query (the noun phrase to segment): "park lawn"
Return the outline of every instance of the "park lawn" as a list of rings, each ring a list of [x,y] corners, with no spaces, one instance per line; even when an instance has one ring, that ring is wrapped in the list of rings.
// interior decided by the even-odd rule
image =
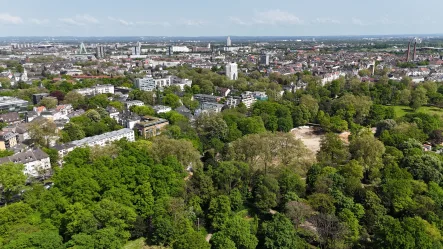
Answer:
[[[415,112],[418,113],[423,112],[421,113],[426,113],[432,115],[437,115],[441,117],[443,117],[443,109],[438,107],[430,106],[425,106],[418,108]],[[396,118],[400,118],[404,116],[409,113],[414,113],[414,111],[413,109],[407,106],[389,106],[393,108],[394,108],[395,116]]]
[[[145,238],[139,238],[139,239],[132,241],[130,241],[124,245],[123,249],[167,249],[167,247],[155,246],[149,246],[145,244]]]

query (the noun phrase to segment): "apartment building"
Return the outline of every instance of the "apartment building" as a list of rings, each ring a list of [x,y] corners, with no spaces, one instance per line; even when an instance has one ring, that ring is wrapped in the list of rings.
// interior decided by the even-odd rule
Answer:
[[[128,101],[124,103],[125,105],[126,110],[131,110],[129,109],[133,106],[144,106],[144,102],[143,102],[139,100],[135,100],[131,101]]]
[[[194,99],[200,102],[212,102],[216,103],[220,101],[223,98],[219,96],[210,95],[206,94],[195,94],[194,97]]]
[[[24,174],[29,177],[36,178],[46,177],[50,176],[51,172],[51,165],[49,155],[44,152],[40,149],[32,150],[16,154],[8,157],[0,158],[0,164],[2,164],[10,162],[24,165]]]
[[[135,129],[138,131],[139,135],[145,138],[149,138],[154,137],[160,135],[163,130],[169,123],[167,120],[159,118],[147,116],[145,116],[141,122],[135,125]]]
[[[121,139],[125,138],[129,141],[135,141],[134,131],[128,128],[124,128],[119,130],[110,132],[95,136],[86,138],[79,140],[73,141],[69,143],[61,145],[57,145],[52,147],[58,151],[60,159],[61,159],[74,149],[80,147],[86,147],[103,146],[115,141],[121,140]]]
[[[17,136],[18,138],[18,134],[11,132],[5,131],[1,131],[0,134],[0,151],[9,149],[14,147],[17,145],[18,141]]]
[[[105,85],[97,85],[90,88],[75,89],[77,90],[74,90],[84,96],[92,95],[92,96],[100,94],[105,94],[109,93],[114,94],[114,86],[109,84]]]
[[[147,76],[147,77],[135,80],[135,87],[140,90],[145,91],[153,91],[158,90],[163,91],[164,88],[167,87],[171,86],[172,81],[172,77],[170,76],[169,76],[165,78],[160,78],[156,79],[151,76]]]

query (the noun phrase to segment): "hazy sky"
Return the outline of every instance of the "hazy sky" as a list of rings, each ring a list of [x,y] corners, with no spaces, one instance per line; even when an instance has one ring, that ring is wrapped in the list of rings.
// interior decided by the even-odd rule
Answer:
[[[250,36],[359,35],[392,34],[426,34],[443,33],[443,20],[440,16],[443,8],[443,0],[429,0],[425,1],[411,0],[312,0],[308,1],[294,0],[178,0],[157,1],[153,0],[130,0],[126,1],[104,0],[0,0],[0,36],[146,36],[223,36],[227,35]]]

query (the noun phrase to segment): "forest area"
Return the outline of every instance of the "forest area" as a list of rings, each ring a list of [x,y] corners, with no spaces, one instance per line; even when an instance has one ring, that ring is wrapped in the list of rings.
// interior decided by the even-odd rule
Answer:
[[[27,184],[21,165],[9,164],[0,166],[0,182],[3,187],[2,197],[12,201],[0,208],[0,247],[5,249],[28,248],[76,249],[97,248],[107,249],[122,248],[130,241],[142,239],[147,246],[161,246],[173,249],[225,249],[362,248],[443,248],[443,159],[440,149],[443,142],[443,122],[440,110],[443,105],[443,84],[432,82],[414,84],[407,77],[400,81],[389,80],[385,74],[377,83],[361,82],[357,77],[341,78],[323,86],[318,78],[307,72],[289,76],[273,74],[266,78],[257,72],[239,76],[239,80],[231,81],[211,70],[180,67],[170,70],[182,78],[193,79],[193,86],[186,89],[181,101],[189,108],[196,105],[188,96],[197,93],[217,94],[217,87],[233,88],[239,91],[266,91],[269,101],[258,101],[249,110],[243,105],[216,114],[200,115],[193,123],[175,111],[161,115],[171,123],[162,135],[149,140],[139,139],[133,143],[123,140],[102,148],[77,148],[66,157],[62,168],[54,166],[53,186],[47,190],[40,181]],[[99,133],[99,129],[108,131],[118,129],[111,120],[100,118],[100,111],[89,110],[86,115],[74,119],[70,128],[78,132],[63,132],[65,142]],[[295,127],[316,123],[324,133],[317,155],[311,152],[289,132]],[[116,105],[99,96],[85,100],[66,91],[62,93],[70,100],[87,109]],[[293,93],[279,94],[283,86],[292,82],[304,82],[306,87]],[[151,105],[155,98],[134,90],[130,96]],[[345,142],[337,135],[345,130],[352,133]],[[432,144],[433,150],[424,152],[423,143]],[[163,94],[175,101],[173,89]],[[137,112],[152,112],[138,108]]]

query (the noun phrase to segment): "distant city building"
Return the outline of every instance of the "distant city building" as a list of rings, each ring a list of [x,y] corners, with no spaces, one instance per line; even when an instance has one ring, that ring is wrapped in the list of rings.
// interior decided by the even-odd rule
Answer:
[[[260,56],[260,64],[263,65],[268,66],[270,63],[270,55],[264,51],[263,50]]]
[[[5,96],[6,97],[0,97],[0,111],[7,111],[11,112],[18,111],[26,111],[28,107],[29,104],[28,101],[27,101],[13,97],[9,97]]]
[[[229,35],[227,38],[227,43],[226,44],[228,47],[232,45],[231,39]]]
[[[175,52],[182,53],[186,53],[191,52],[191,48],[190,50],[187,46],[172,46],[172,51]]]
[[[237,80],[238,78],[238,67],[237,63],[230,63],[226,64],[226,76],[231,80]]]
[[[25,166],[24,170],[24,174],[30,177],[38,178],[43,177],[49,177],[51,173],[51,165],[49,156],[44,152],[40,149],[31,150],[26,152],[19,153],[8,157],[0,158],[0,164],[2,164],[10,162],[19,164],[23,164]]]
[[[174,52],[173,50],[173,46],[168,46],[168,56],[172,56]]]
[[[84,96],[91,95],[105,94],[109,93],[114,94],[114,86],[109,84],[107,85],[97,85],[90,88],[85,88],[73,90],[75,91],[78,93],[79,93]]]
[[[97,50],[96,52],[97,58],[104,58],[105,56],[105,47],[101,45],[100,45],[96,48]]]
[[[141,43],[139,42],[138,41],[135,47],[132,47],[132,55],[141,55]]]
[[[160,135],[163,130],[169,123],[167,120],[159,118],[145,116],[141,122],[135,125],[135,130],[137,130],[140,136],[144,137],[145,139],[148,138],[154,137]]]

